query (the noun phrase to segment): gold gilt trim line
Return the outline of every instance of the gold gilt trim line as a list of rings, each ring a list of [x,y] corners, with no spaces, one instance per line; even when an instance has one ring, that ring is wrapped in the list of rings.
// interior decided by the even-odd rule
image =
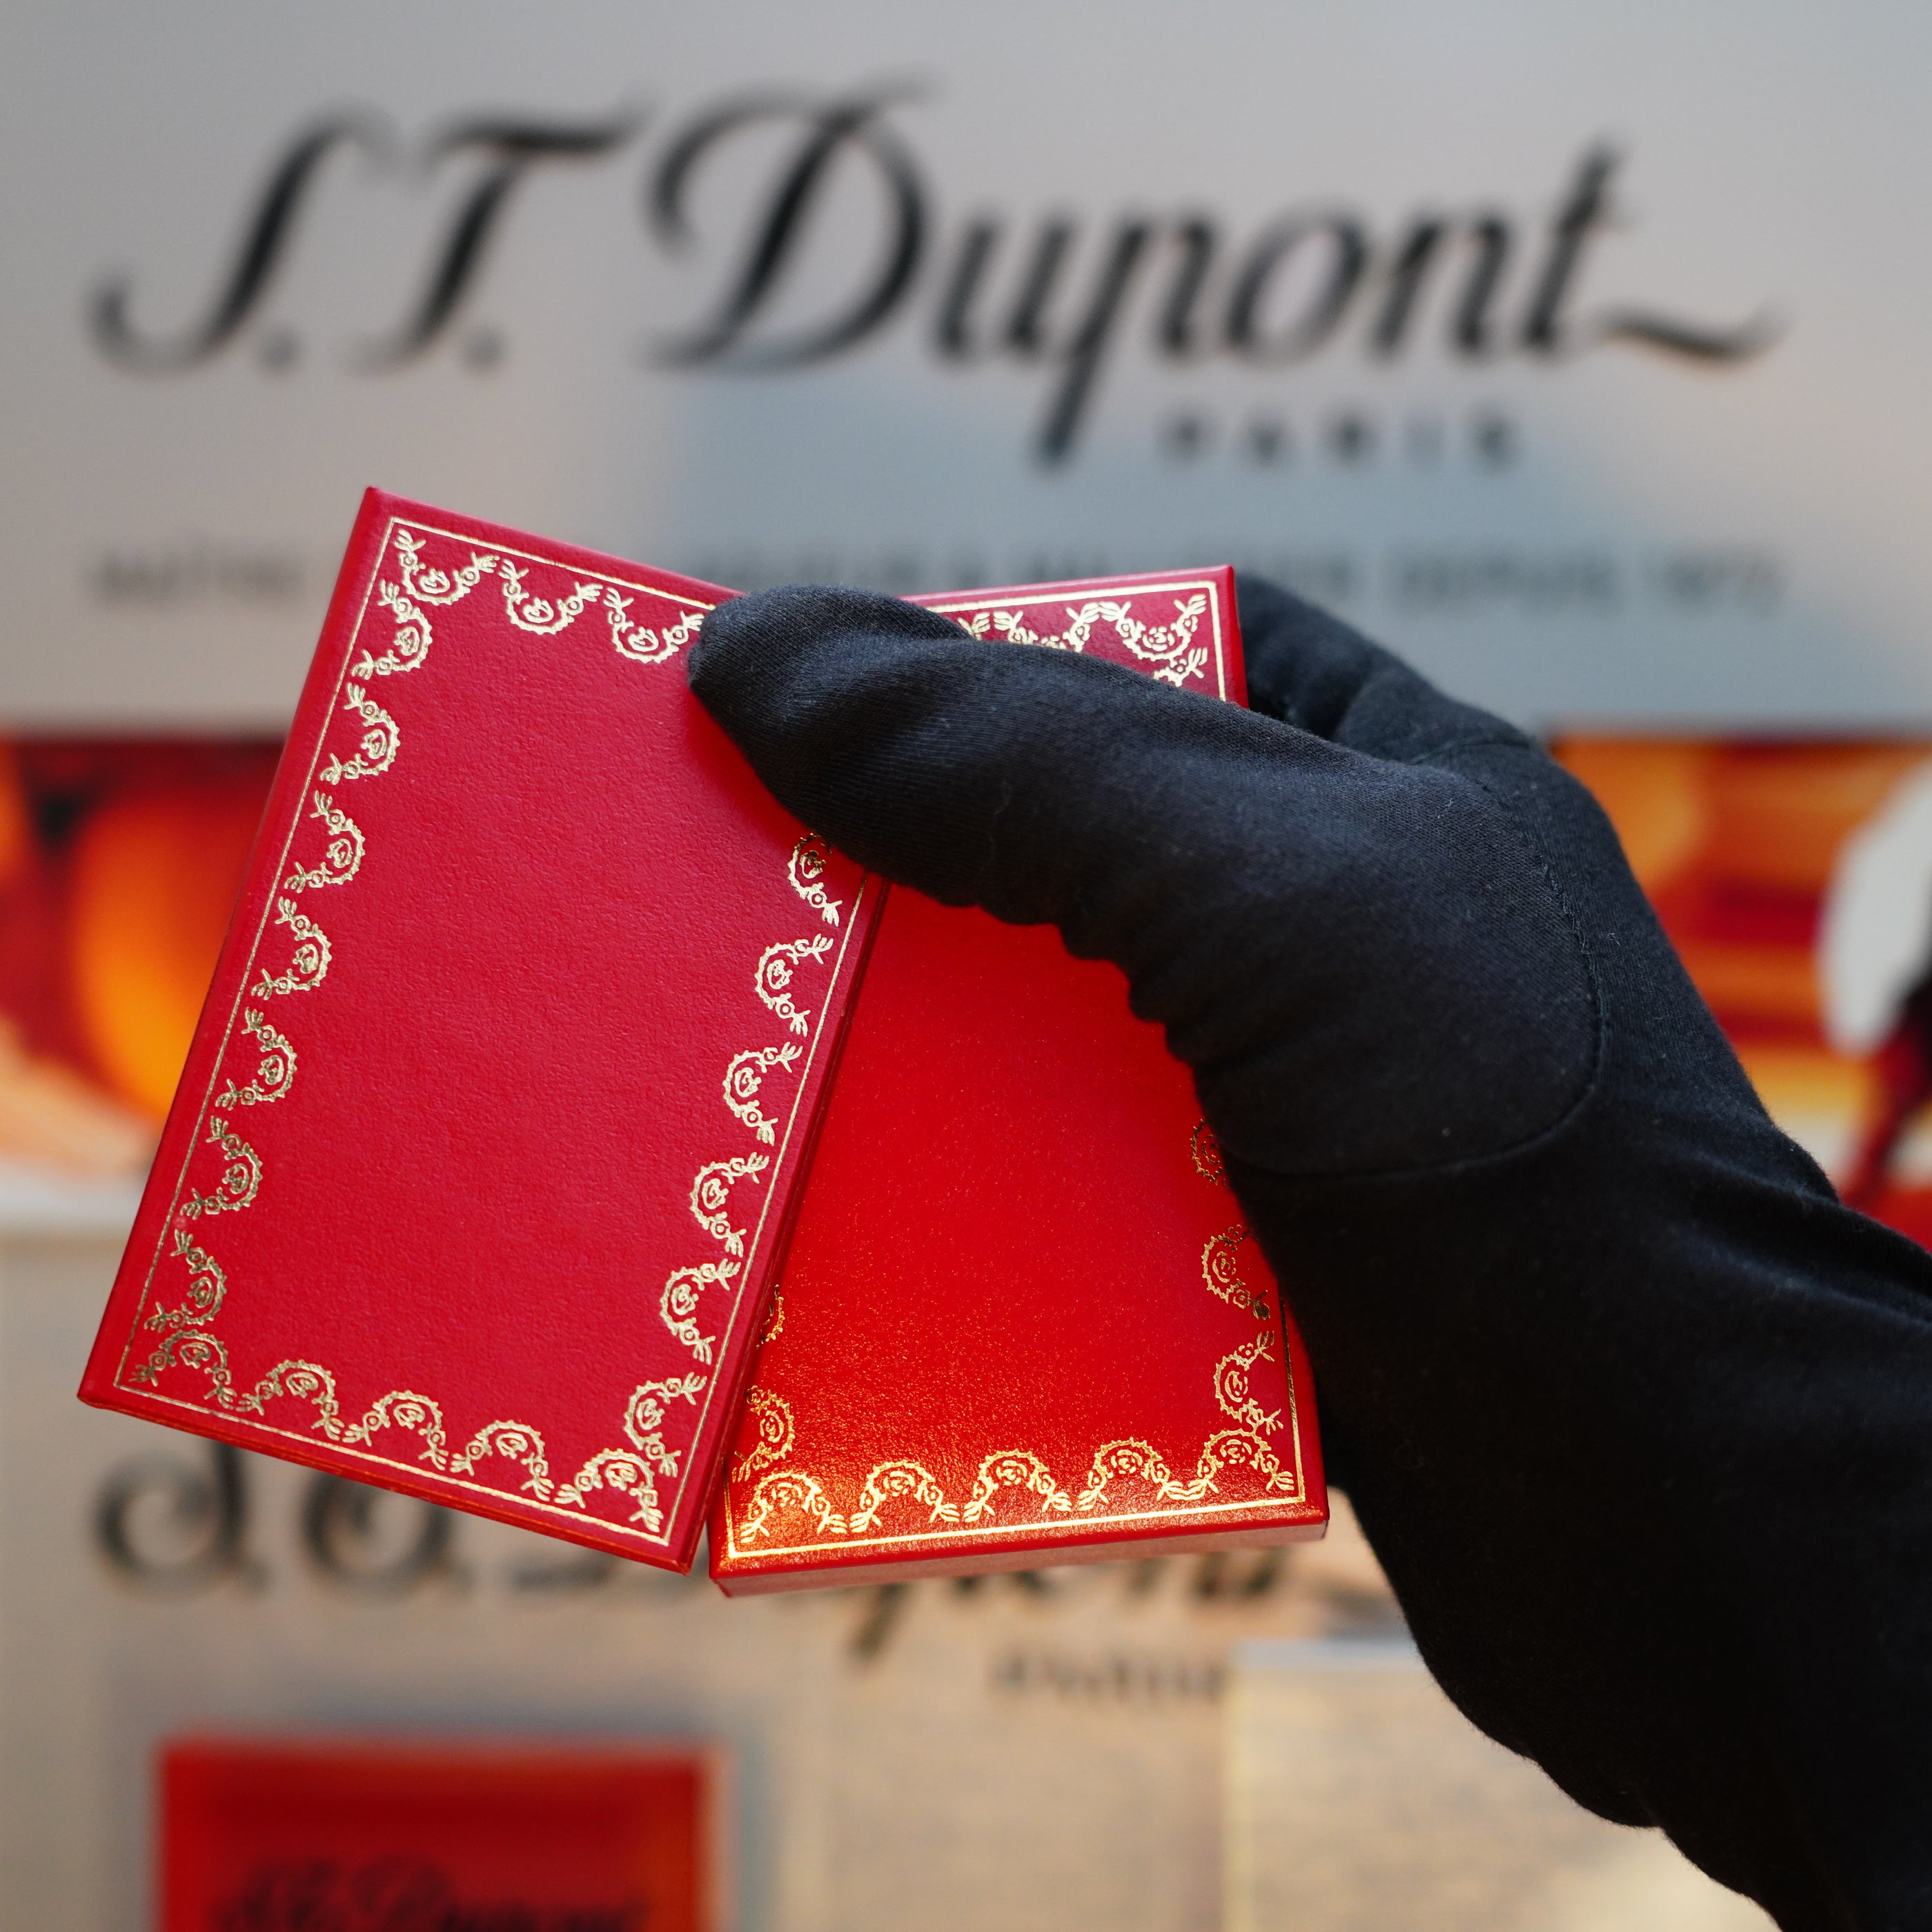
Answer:
[[[1117,639],[1155,680],[1181,688],[1203,671],[1208,660],[1208,646],[1194,645],[1194,636],[1210,600],[1204,592],[1174,598],[1174,618],[1167,625],[1150,626],[1132,616],[1128,602],[1100,598],[1065,608],[1068,625],[1064,632],[1036,632],[1027,626],[1019,608],[997,607],[978,608],[962,622],[969,634],[983,640],[991,632],[1012,643],[1084,652],[1097,624],[1110,626]]]
[[[1180,680],[1163,679],[1184,685],[1211,665],[1215,694],[1225,700],[1231,695],[1218,578],[1182,578],[1118,586],[1125,600],[1166,596],[1182,602],[1195,592],[1207,598],[1208,658]],[[988,598],[948,598],[926,605],[936,614],[952,616],[972,631],[971,616],[983,614],[989,620],[994,611],[1018,614],[1049,605],[1059,605],[1071,616],[1078,608],[1064,591]]]
[[[977,1535],[1016,1535],[1054,1530],[1258,1510],[1278,1512],[1285,1499],[1306,1500],[1292,1359],[1286,1361],[1289,1468],[1268,1438],[1283,1432],[1282,1412],[1265,1409],[1252,1391],[1255,1364],[1276,1359],[1270,1306],[1241,1277],[1234,1258],[1251,1234],[1240,1223],[1209,1238],[1200,1263],[1206,1288],[1261,1323],[1252,1336],[1217,1360],[1210,1384],[1216,1407],[1232,1425],[1212,1432],[1199,1448],[1191,1479],[1176,1475],[1154,1445],[1141,1437],[1114,1438],[1095,1448],[1076,1493],[1069,1493],[1042,1455],[1024,1448],[998,1450],[982,1457],[968,1493],[956,1501],[940,1479],[916,1459],[888,1457],[872,1466],[849,1510],[837,1508],[830,1479],[805,1466],[784,1466],[797,1442],[792,1408],[777,1392],[754,1385],[745,1400],[755,1439],[729,1472],[732,1489],[758,1477],[748,1498],[728,1496],[726,1560],[890,1546]],[[1204,1120],[1192,1131],[1189,1150],[1196,1173],[1214,1186],[1228,1186],[1220,1146]],[[1153,1487],[1157,1501],[1143,1510],[1102,1511],[1115,1485],[1133,1482]],[[909,1499],[926,1517],[904,1530],[873,1534],[886,1507]],[[1008,1492],[1036,1498],[1032,1520],[991,1522],[999,1498]],[[1262,1496],[1222,1500],[1219,1478],[1238,1469],[1262,1484]],[[784,1517],[802,1519],[802,1540],[779,1541],[771,1526]],[[764,1339],[776,1339],[782,1317]]]
[[[1204,1518],[1232,1519],[1258,1516],[1280,1522],[1286,1493],[1234,1501],[1207,1501],[1182,1507],[1165,1502],[1070,1519],[1054,1516],[1006,1523],[934,1524],[914,1530],[872,1536],[839,1535],[834,1540],[747,1545],[740,1541],[735,1518],[727,1521],[728,1561],[841,1556],[862,1550],[898,1550],[914,1553],[920,1545],[939,1550],[962,1544],[995,1538],[1020,1540],[1040,1538],[1051,1547],[1065,1544],[1070,1522],[1084,1532],[1155,1523],[1169,1526],[1178,1535]]]
[[[368,681],[422,669],[434,643],[429,610],[459,602],[489,576],[499,579],[508,621],[532,635],[554,636],[601,604],[616,654],[644,666],[667,663],[694,633],[710,606],[652,586],[574,580],[568,594],[545,597],[530,586],[529,565],[556,566],[499,546],[471,550],[468,564],[448,570],[425,565],[424,538],[456,534],[390,519],[302,790],[310,810],[292,816],[274,869],[282,896],[272,896],[274,926],[289,928],[293,942],[289,966],[249,984],[272,920],[265,904],[176,1184],[166,1230],[150,1260],[135,1321],[116,1373],[118,1384],[138,1388],[145,1400],[226,1418],[232,1426],[313,1445],[319,1435],[335,1453],[477,1493],[584,1521],[591,1493],[605,1490],[633,1505],[629,1524],[594,1515],[600,1530],[661,1544],[668,1511],[676,1510],[715,1389],[715,1378],[694,1372],[638,1384],[622,1418],[628,1444],[596,1451],[567,1483],[554,1475],[541,1430],[511,1418],[486,1423],[454,1450],[439,1400],[410,1390],[388,1390],[353,1420],[346,1419],[332,1369],[290,1356],[244,1389],[236,1384],[226,1346],[212,1327],[231,1286],[221,1265],[188,1232],[189,1224],[253,1205],[264,1180],[264,1162],[212,1106],[224,1109],[279,1102],[292,1091],[298,1059],[294,1044],[266,1018],[266,1001],[320,988],[336,962],[329,938],[289,895],[352,882],[368,854],[364,832],[314,780],[332,784],[380,778],[395,766],[403,742],[398,721],[369,694]],[[824,1031],[792,1005],[788,991],[798,966],[824,963],[828,935],[770,946],[757,962],[753,988],[768,1009],[810,1042],[777,1150],[705,1163],[691,1187],[693,1216],[735,1258],[676,1270],[664,1291],[666,1326],[707,1364],[713,1343],[689,1321],[701,1289],[740,1276],[747,1232],[730,1223],[730,1189],[785,1158],[808,1074]],[[791,1073],[802,1049],[796,1041],[752,1052],[758,1066],[735,1097],[728,1069],[725,1101],[742,1124],[770,1145],[777,1132],[757,1105],[761,1078],[775,1067]],[[179,1306],[147,1312],[159,1266],[172,1258],[188,1270],[188,1286]],[[260,1049],[252,1079],[230,1075],[218,1100],[212,1096],[237,1036],[236,1015]],[[839,908],[810,890],[824,862],[802,880],[800,856],[814,841],[806,834],[787,859],[788,881],[833,925]],[[632,604],[640,594],[684,608],[676,622],[652,631],[632,621]],[[189,1186],[190,1168],[203,1145],[219,1147],[224,1161],[214,1186],[204,1194]],[[191,1402],[157,1385],[170,1369],[196,1370],[207,1379],[208,1396]],[[380,654],[360,645],[373,602],[394,620],[394,636]],[[269,1420],[267,1405],[287,1399],[308,1404],[315,1418],[305,1432]],[[286,872],[298,831],[311,820],[324,828],[320,852]],[[421,1443],[413,1463],[377,1452],[372,1442],[392,1430]],[[343,712],[360,722],[350,755],[324,751]],[[481,1464],[506,1461],[522,1473],[515,1486],[476,1480]],[[688,1441],[674,1447],[667,1433],[685,1404],[697,1411]],[[147,1360],[129,1366],[140,1328],[161,1331]],[[843,943],[831,965],[822,1011],[845,963]],[[749,1240],[755,1253],[766,1224],[762,1208]],[[395,580],[381,574],[393,542]],[[668,1504],[658,1496],[659,1478],[675,1484]]]
[[[750,1496],[730,1512],[730,1552],[749,1553],[780,1512],[798,1511],[814,1526],[810,1541],[763,1543],[760,1554],[897,1544],[968,1533],[1003,1534],[1078,1523],[1097,1525],[1150,1516],[1170,1517],[1216,1510],[1278,1509],[1282,1500],[1302,1498],[1301,1484],[1270,1444],[1254,1429],[1216,1430],[1201,1446],[1191,1480],[1176,1477],[1156,1447],[1142,1438],[1119,1438],[1102,1444],[1094,1451],[1078,1496],[1069,1496],[1042,1456],[1025,1449],[999,1451],[981,1459],[970,1494],[963,1504],[952,1501],[942,1481],[914,1458],[890,1458],[874,1466],[861,1486],[858,1502],[848,1513],[836,1509],[826,1480],[805,1468],[778,1468],[761,1477]],[[926,1521],[905,1530],[871,1536],[887,1503],[908,1496],[926,1510]],[[1100,1508],[1116,1484],[1143,1483],[1156,1490],[1156,1500],[1142,1511],[1103,1512]],[[1010,1488],[1029,1492],[1038,1500],[1031,1521],[991,1522],[1000,1493]],[[1234,1468],[1250,1470],[1263,1486],[1262,1496],[1221,1500],[1218,1478]],[[757,1413],[760,1438],[731,1472],[734,1484],[743,1483],[764,1458],[766,1410]]]

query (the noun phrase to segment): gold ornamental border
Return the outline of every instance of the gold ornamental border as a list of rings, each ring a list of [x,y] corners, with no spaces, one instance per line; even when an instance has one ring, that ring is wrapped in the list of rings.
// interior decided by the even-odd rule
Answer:
[[[1202,669],[1212,664],[1215,695],[1225,700],[1229,697],[1220,580],[1215,576],[1182,577],[1150,581],[1100,584],[1070,596],[1066,591],[949,598],[923,604],[937,614],[952,616],[976,636],[986,637],[994,625],[968,622],[962,614],[993,620],[1008,612],[1017,614],[1059,605],[1070,622],[1065,632],[1021,635],[1014,640],[1084,652],[1087,632],[1097,622],[1107,622],[1156,679],[1184,687],[1192,681],[1191,675],[1174,676],[1178,665],[1162,663],[1162,653],[1137,650],[1113,613],[1142,597],[1171,595],[1177,598],[1178,612],[1198,597],[1210,625]],[[1012,636],[1016,627],[1001,626],[995,634]]]
[[[1273,1310],[1240,1276],[1238,1256],[1252,1232],[1238,1222],[1209,1238],[1200,1258],[1206,1288],[1261,1323],[1254,1338],[1219,1359],[1211,1378],[1216,1405],[1234,1426],[1212,1432],[1202,1445],[1192,1482],[1175,1477],[1151,1444],[1140,1438],[1117,1438],[1095,1448],[1077,1499],[1057,1481],[1046,1458],[1026,1448],[993,1450],[980,1458],[969,1497],[956,1504],[934,1474],[912,1457],[886,1458],[868,1472],[853,1510],[835,1510],[826,1478],[799,1466],[782,1467],[796,1441],[794,1416],[783,1397],[755,1384],[747,1390],[744,1409],[758,1428],[752,1447],[727,1472],[726,1562],[914,1545],[952,1546],[969,1538],[1044,1537],[1072,1529],[1162,1522],[1180,1533],[1203,1517],[1279,1516],[1285,1503],[1308,1502],[1292,1354],[1282,1304],[1277,1328]],[[1270,1341],[1281,1341],[1291,1476],[1266,1438],[1282,1430],[1282,1418],[1262,1409],[1247,1378],[1256,1360],[1273,1360]],[[1153,1484],[1160,1501],[1145,1508],[1100,1514],[1094,1510],[1113,1481],[1126,1478]],[[1267,1493],[1243,1500],[1207,1501],[1222,1468],[1244,1466],[1262,1472]],[[1001,1490],[1017,1488],[1041,1497],[1040,1515],[1029,1522],[986,1522]],[[866,1535],[889,1503],[908,1496],[929,1510],[926,1524],[887,1534]],[[1190,1151],[1196,1172],[1218,1186],[1227,1186],[1218,1146],[1204,1120],[1194,1129]],[[812,1526],[802,1541],[763,1540],[764,1526],[781,1509],[800,1514]],[[742,1504],[730,1493],[766,1468]],[[769,1344],[782,1328],[782,1314],[761,1340]]]
[[[1285,1307],[1277,1328],[1268,1306],[1240,1277],[1238,1255],[1252,1232],[1238,1222],[1210,1238],[1199,1259],[1206,1288],[1264,1324],[1255,1338],[1217,1361],[1212,1380],[1216,1405],[1231,1424],[1203,1442],[1191,1481],[1174,1475],[1149,1442],[1126,1437],[1097,1445],[1077,1500],[1054,1478],[1044,1457],[1024,1447],[994,1450],[980,1459],[970,1496],[956,1502],[929,1469],[909,1456],[883,1460],[863,1479],[856,1506],[845,1513],[833,1509],[826,1478],[785,1462],[795,1444],[794,1418],[783,1396],[755,1384],[746,1392],[746,1412],[757,1427],[752,1445],[726,1474],[725,1562],[924,1544],[951,1546],[970,1538],[1049,1537],[1072,1529],[1164,1522],[1181,1530],[1204,1517],[1279,1516],[1285,1502],[1307,1503],[1304,1451]],[[1151,676],[1185,688],[1211,664],[1216,694],[1228,696],[1219,579],[1178,578],[1018,596],[954,598],[927,605],[978,636],[1084,652],[1095,630],[1106,626]],[[1282,1348],[1291,1476],[1265,1438],[1283,1426],[1250,1395],[1246,1376],[1277,1336]],[[1262,1471],[1268,1493],[1243,1500],[1208,1502],[1222,1469],[1240,1464]],[[1112,1480],[1135,1478],[1154,1485],[1161,1498],[1155,1505],[1101,1514],[1095,1510]],[[1204,1120],[1195,1128],[1190,1150],[1195,1171],[1212,1184],[1228,1186],[1218,1145]],[[1022,1489],[1041,1498],[1041,1515],[1025,1522],[980,1522],[1006,1489]],[[887,1504],[908,1497],[928,1508],[926,1523],[891,1534],[867,1534]],[[1157,627],[1134,619],[1127,607],[1134,599],[1162,596],[1174,598],[1174,618]],[[805,1519],[804,1540],[765,1540],[763,1528],[780,1509]],[[1027,614],[1058,605],[1066,628],[1036,632]],[[1193,647],[1194,631],[1204,617],[1210,629],[1206,648]],[[770,1344],[781,1330],[782,1312],[762,1340]],[[740,1499],[730,1492],[757,1478],[750,1496]]]
[[[650,1546],[667,1544],[690,1479],[689,1450],[702,1437],[718,1386],[712,1351],[729,1342],[764,1241],[776,1191],[765,1178],[782,1174],[854,932],[860,927],[869,878],[858,881],[848,919],[824,889],[826,848],[808,832],[787,860],[787,880],[817,925],[802,940],[774,941],[756,962],[752,991],[783,1031],[776,1044],[742,1050],[723,1069],[722,1103],[751,1138],[748,1150],[704,1163],[690,1186],[695,1223],[723,1252],[671,1273],[659,1301],[664,1325],[705,1370],[639,1383],[622,1418],[628,1444],[597,1451],[567,1483],[551,1475],[542,1430],[508,1418],[452,1432],[439,1398],[404,1389],[389,1390],[351,1420],[326,1365],[286,1358],[242,1392],[214,1323],[230,1288],[224,1268],[202,1240],[219,1240],[218,1216],[253,1205],[265,1167],[237,1126],[235,1111],[283,1101],[309,1070],[290,1037],[268,1022],[268,1004],[318,989],[335,963],[326,928],[302,908],[310,893],[350,884],[367,858],[367,841],[346,807],[345,789],[386,774],[402,750],[403,728],[372,694],[377,682],[416,671],[428,660],[436,610],[465,600],[490,578],[503,598],[506,622],[528,634],[551,638],[600,613],[617,656],[649,667],[671,662],[712,606],[670,590],[570,566],[414,518],[390,516],[383,532],[233,998],[113,1379],[137,1398],[399,1472],[420,1491],[460,1490]],[[218,1099],[214,1091],[238,1040],[237,1018],[256,1042],[257,1067],[245,1084],[232,1072]],[[795,1080],[782,1134],[760,1104],[765,1079],[776,1071]],[[199,1402],[161,1391],[157,1383],[172,1368],[207,1376],[210,1394]],[[268,933],[286,926],[292,942],[287,968],[254,978]],[[764,1198],[749,1228],[733,1226],[731,1189],[746,1180],[764,1186]],[[266,1405],[286,1397],[307,1402],[316,1413],[306,1431],[266,1420]],[[794,1004],[798,973],[829,965],[816,1019]],[[394,1428],[423,1442],[413,1463],[369,1446],[377,1433]],[[389,611],[395,632],[379,656],[363,642],[373,602]],[[188,1279],[178,1307],[155,1292],[157,1272],[170,1259],[182,1262]],[[352,750],[322,760],[341,710],[360,721]],[[467,565],[434,566],[423,552],[430,536],[469,548]],[[604,1489],[635,1505],[628,1522],[591,1511],[586,1497]],[[632,619],[638,596],[668,605],[677,620],[654,630]],[[289,868],[298,833],[312,820],[324,828],[320,851]],[[190,1165],[211,1146],[220,1155],[208,1192],[188,1186]],[[725,1318],[716,1336],[704,1334],[706,1289],[726,1290]],[[560,573],[572,587],[545,597],[530,586],[531,566]],[[688,1439],[676,1448],[665,1438],[681,1402],[695,1412]],[[470,1480],[481,1462],[510,1462],[503,1482]],[[128,1366],[140,1337],[158,1336],[146,1361]],[[673,1483],[668,1501],[659,1499],[658,1478]]]

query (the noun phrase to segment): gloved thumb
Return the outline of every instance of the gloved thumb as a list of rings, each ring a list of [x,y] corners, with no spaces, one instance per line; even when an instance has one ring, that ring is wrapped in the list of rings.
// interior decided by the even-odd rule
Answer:
[[[734,600],[711,613],[688,662],[692,687],[788,809],[869,868],[952,904],[974,903],[1014,923],[1053,922],[1076,955],[1111,958],[1126,972],[1136,1012],[1166,1026],[1171,1048],[1194,1068],[1208,1115],[1232,1155],[1279,1174],[1357,1173],[1472,1157],[1540,1132],[1576,1097],[1594,1060],[1596,1016],[1576,933],[1528,842],[1480,788],[1449,771],[1386,760],[1093,658],[974,639],[949,620],[890,598],[796,586]],[[1498,983],[1516,988],[1515,1010],[1496,1010]]]

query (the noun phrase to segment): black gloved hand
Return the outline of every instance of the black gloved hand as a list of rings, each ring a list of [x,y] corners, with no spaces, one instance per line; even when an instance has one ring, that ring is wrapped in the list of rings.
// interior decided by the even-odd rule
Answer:
[[[1586,794],[1514,729],[1449,699],[1340,624],[1266,584],[1240,585],[1253,712],[1173,690],[1102,661],[968,638],[950,620],[877,596],[798,588],[743,598],[713,612],[689,661],[692,687],[788,808],[868,866],[947,902],[1058,926],[1074,953],[1111,958],[1194,1075],[1239,1198],[1291,1298],[1314,1363],[1330,1472],[1351,1497],[1435,1674],[1473,1720],[1607,1818],[1664,1826],[1693,1859],[1796,1928],[1924,1927],[1932,1910],[1932,1265],[1913,1246],[1839,1207],[1822,1174],[1771,1124],[1630,877],[1612,830]]]

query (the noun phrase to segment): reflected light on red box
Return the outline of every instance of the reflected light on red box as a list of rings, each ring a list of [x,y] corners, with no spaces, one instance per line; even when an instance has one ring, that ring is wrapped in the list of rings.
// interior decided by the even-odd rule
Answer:
[[[160,1760],[158,1926],[162,1932],[720,1932],[716,1762],[704,1750],[191,1739],[165,1747]]]

